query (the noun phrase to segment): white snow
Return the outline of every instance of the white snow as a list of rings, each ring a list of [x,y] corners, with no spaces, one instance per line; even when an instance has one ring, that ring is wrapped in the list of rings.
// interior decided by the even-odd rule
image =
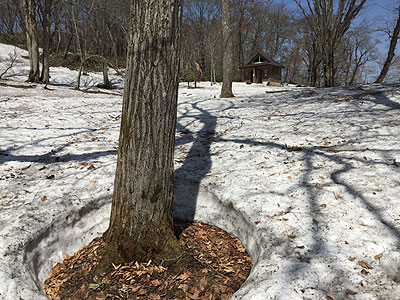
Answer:
[[[197,90],[180,84],[175,160],[176,164],[176,217],[200,219],[221,226],[240,238],[252,256],[255,266],[245,284],[232,299],[330,299],[400,299],[400,139],[400,87],[398,83],[363,86],[359,88],[340,88],[322,89],[234,84],[233,89],[236,98],[219,99],[220,86],[202,82]],[[84,93],[72,89],[77,72],[61,68],[51,68],[51,86],[33,85],[24,82],[29,71],[27,61],[20,56],[17,66],[0,83],[0,103],[0,299],[40,299],[40,280],[44,279],[51,266],[46,260],[60,259],[62,251],[71,254],[105,227],[112,191],[118,141],[121,104],[121,90],[104,91],[93,87],[102,80],[101,74],[90,74],[82,86],[105,93]],[[4,69],[14,48],[0,44],[0,72]],[[361,274],[360,260],[374,267]],[[380,260],[373,258],[382,253]]]

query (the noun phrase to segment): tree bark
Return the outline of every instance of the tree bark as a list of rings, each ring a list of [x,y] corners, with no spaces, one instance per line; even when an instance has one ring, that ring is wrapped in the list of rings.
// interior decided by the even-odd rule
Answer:
[[[220,98],[225,98],[234,97],[232,90],[233,70],[232,61],[233,63],[233,46],[231,24],[231,11],[230,0],[222,0],[222,25],[223,47],[223,81]]]
[[[30,67],[30,72],[28,78],[28,82],[39,82],[40,71],[39,68],[39,59],[38,38],[36,16],[36,5],[35,0],[23,0],[23,6],[25,14],[25,21],[27,41],[27,46],[29,55]]]
[[[43,19],[43,58],[42,75],[40,81],[45,84],[49,84],[50,74],[50,45],[51,41],[50,28],[51,24],[50,22],[51,14],[51,10],[52,0],[45,0],[44,2]]]
[[[108,269],[111,265],[134,260],[141,261],[152,260],[160,264],[166,259],[178,258],[182,251],[173,232],[172,208],[173,200],[173,161],[177,112],[177,97],[179,78],[179,47],[182,6],[181,0],[143,0],[139,1],[131,0],[131,23],[122,114],[118,157],[114,187],[110,225],[104,236],[106,246],[97,270]]]
[[[397,43],[398,38],[399,40],[400,28],[400,6],[396,9],[398,10],[398,14],[397,21],[395,27],[393,31],[393,34],[391,38],[390,45],[388,52],[388,54],[382,69],[381,72],[375,82],[376,83],[381,83],[385,78],[388,72],[394,56]]]

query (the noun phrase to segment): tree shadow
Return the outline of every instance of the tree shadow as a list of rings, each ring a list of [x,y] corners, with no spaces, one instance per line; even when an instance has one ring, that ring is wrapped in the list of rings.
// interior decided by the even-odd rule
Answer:
[[[295,151],[302,156],[304,164],[304,172],[301,176],[297,187],[305,191],[304,196],[308,202],[305,223],[306,229],[312,237],[311,241],[307,246],[307,250],[293,256],[293,242],[284,240],[284,247],[291,265],[283,271],[288,284],[292,284],[292,279],[311,270],[311,261],[315,260],[323,263],[329,267],[334,281],[344,283],[342,287],[332,287],[321,283],[317,288],[335,297],[343,297],[343,286],[353,286],[346,273],[347,266],[344,261],[336,260],[337,254],[332,249],[326,235],[329,226],[326,214],[321,207],[324,200],[319,192],[322,185],[316,184],[313,180],[313,175],[317,174],[319,169],[318,162],[323,159],[332,163],[335,167],[328,171],[330,183],[336,185],[339,190],[343,190],[365,208],[365,213],[369,215],[383,226],[391,237],[400,242],[400,228],[398,222],[391,219],[376,205],[367,198],[364,192],[356,182],[351,182],[351,172],[366,166],[396,168],[400,167],[390,154],[399,150],[372,145],[372,141],[383,139],[399,140],[396,135],[371,131],[366,135],[356,136],[338,145],[323,146],[312,144],[307,146],[301,145],[289,146],[280,142],[247,138],[217,138],[218,143],[234,143],[240,145],[260,146],[268,150],[284,151],[288,153]],[[211,155],[209,148],[212,139],[220,135],[215,131],[218,113],[214,117],[208,112],[198,108],[197,104],[192,104],[193,109],[200,112],[193,122],[200,120],[203,126],[198,135],[190,131],[178,122],[177,130],[183,135],[177,139],[177,146],[193,142],[191,147],[181,167],[176,170],[175,184],[179,192],[180,187],[184,192],[178,193],[175,199],[177,209],[186,209],[188,220],[194,219],[196,200],[199,190],[200,182],[210,170],[212,165]],[[400,104],[393,101],[385,95],[385,91],[374,92],[354,90],[349,94],[335,98],[338,105],[334,111],[298,111],[290,114],[291,106],[300,106],[307,103],[314,102],[329,101],[314,94],[309,97],[298,97],[280,104],[280,108],[283,112],[282,116],[295,118],[325,118],[330,120],[345,119],[360,113],[365,113],[365,118],[360,119],[361,124],[354,124],[356,132],[362,132],[367,128],[371,128],[388,125],[381,118],[381,113],[394,112],[400,108]],[[267,100],[263,97],[254,97],[251,105],[266,109],[271,109],[277,101],[283,101],[279,97]],[[381,157],[373,159],[366,158],[364,151],[372,151]],[[249,104],[238,101],[229,109],[236,109],[244,107]],[[370,147],[362,148],[359,143],[366,144],[371,143]],[[180,119],[188,117],[190,112],[183,113]],[[280,116],[271,111],[267,116]],[[283,240],[272,236],[271,240],[281,241]],[[204,141],[206,137],[211,137],[210,142]],[[341,102],[346,102],[347,106],[341,107]],[[363,107],[364,103],[370,103],[369,107]],[[317,287],[307,287],[312,290]]]
[[[64,143],[51,150],[46,153],[38,155],[34,154],[30,155],[18,155],[13,153],[16,151],[21,150],[25,148],[29,148],[33,146],[39,147],[40,144],[50,140],[58,140],[56,139],[78,136],[81,134],[90,133],[95,130],[90,129],[86,129],[80,131],[62,135],[57,136],[53,136],[35,140],[31,142],[25,143],[21,145],[15,146],[10,146],[5,149],[0,149],[0,164],[8,162],[31,162],[50,163],[74,161],[84,161],[96,159],[100,157],[117,154],[117,150],[97,151],[79,154],[59,154],[64,151],[71,144],[67,143]],[[9,141],[10,145],[14,142]],[[18,130],[14,128],[13,130]]]
[[[181,135],[176,141],[176,145],[182,145],[192,143],[191,147],[187,153],[182,165],[174,171],[174,191],[175,195],[174,202],[174,219],[178,221],[190,222],[194,221],[197,201],[201,181],[211,169],[212,163],[210,151],[210,146],[215,135],[215,131],[217,122],[217,117],[205,110],[199,107],[199,102],[191,104],[192,110],[199,113],[194,115],[187,112],[180,116],[177,123],[177,132]],[[197,132],[192,132],[185,128],[179,121],[190,117],[194,117],[196,121],[202,123],[202,128]]]

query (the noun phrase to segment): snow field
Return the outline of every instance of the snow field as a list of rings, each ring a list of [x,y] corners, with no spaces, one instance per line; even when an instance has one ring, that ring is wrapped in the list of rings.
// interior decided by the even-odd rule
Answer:
[[[399,224],[400,214],[400,149],[399,130],[400,84],[373,85],[350,89],[343,88],[321,89],[286,87],[280,88],[234,83],[233,93],[237,96],[231,99],[219,99],[220,86],[202,82],[197,90],[181,83],[179,93],[175,162],[175,179],[183,205],[188,211],[187,217],[211,219],[241,236],[256,263],[245,285],[234,295],[232,299],[323,299],[328,296],[334,299],[400,299],[400,228]],[[26,254],[27,246],[57,220],[96,203],[106,203],[111,199],[118,141],[121,104],[120,90],[113,91],[115,95],[86,93],[72,89],[76,72],[60,68],[51,69],[53,85],[47,87],[24,83],[27,72],[26,60],[22,59],[2,83],[9,85],[24,85],[28,88],[0,86],[0,257],[0,295],[6,299],[15,299],[19,296],[30,300],[36,294],[38,282],[32,279],[31,271],[40,266],[32,266]],[[101,75],[88,75],[84,87],[94,87],[101,79]],[[13,50],[0,44],[0,72],[6,63],[5,53]],[[185,200],[183,186],[190,187],[191,195]],[[214,199],[203,203],[200,198],[206,194]],[[213,205],[217,198],[222,206]],[[229,217],[229,222],[224,222],[224,214]],[[207,202],[210,216],[206,216]],[[278,90],[282,93],[264,93]],[[59,249],[59,258],[65,249]]]

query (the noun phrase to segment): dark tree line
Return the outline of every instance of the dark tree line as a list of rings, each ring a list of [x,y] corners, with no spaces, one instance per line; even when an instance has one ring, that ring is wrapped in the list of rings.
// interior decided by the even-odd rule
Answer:
[[[245,64],[257,52],[262,51],[284,65],[282,80],[286,82],[299,83],[314,86],[352,85],[364,83],[369,70],[369,62],[378,61],[374,29],[364,23],[356,26],[353,21],[357,16],[362,17],[365,0],[313,0],[301,1],[295,0],[297,7],[270,0],[230,0],[230,22],[232,45],[231,71],[233,80],[241,80],[242,74],[238,67]],[[33,62],[29,81],[39,81],[47,83],[49,79],[49,66],[71,65],[82,72],[86,65],[94,65],[104,73],[104,85],[109,86],[107,74],[108,68],[121,69],[125,67],[127,51],[130,3],[122,0],[109,1],[98,0],[0,0],[0,41],[26,45]],[[222,32],[222,0],[183,0],[181,66],[181,80],[190,81],[207,80],[213,82],[223,80],[223,61],[226,44]],[[383,71],[388,69],[394,59],[388,59],[384,67],[381,61]],[[397,37],[392,38],[391,50],[395,48]],[[36,48],[43,48],[43,53],[39,55]],[[39,70],[39,61],[44,64],[43,70]],[[78,74],[77,83],[78,89],[80,80]],[[394,56],[394,50],[387,54]]]

